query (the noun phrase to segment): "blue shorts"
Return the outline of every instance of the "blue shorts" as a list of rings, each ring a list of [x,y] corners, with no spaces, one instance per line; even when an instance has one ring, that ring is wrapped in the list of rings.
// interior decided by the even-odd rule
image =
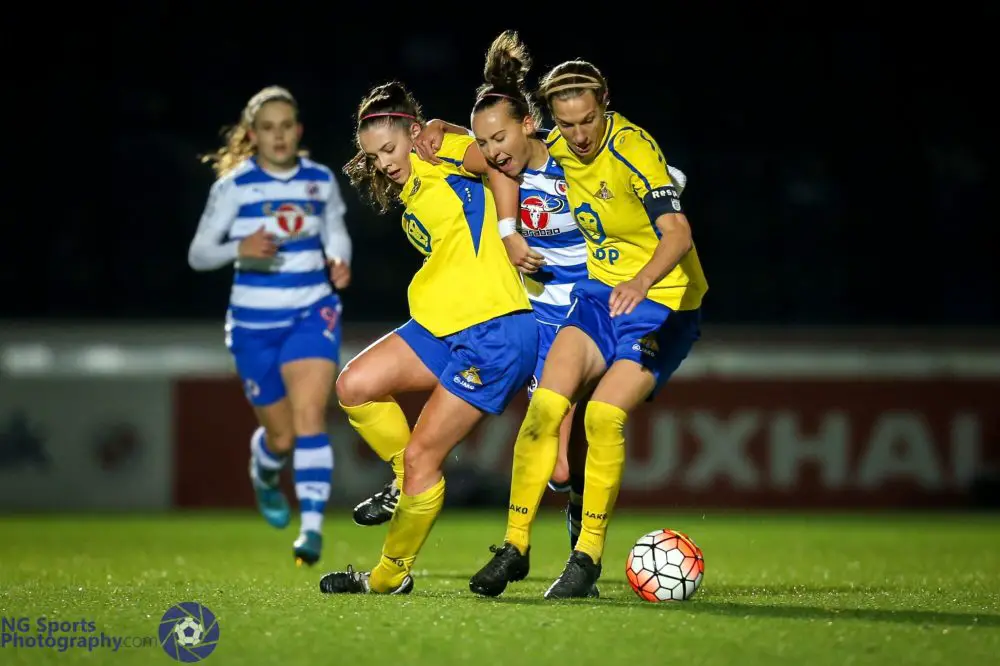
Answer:
[[[444,388],[480,410],[495,415],[501,414],[517,392],[526,386],[535,367],[538,345],[538,327],[532,312],[517,312],[489,320],[442,338],[436,337],[413,319],[394,331],[410,346],[425,365],[437,378]]]
[[[292,361],[310,358],[326,359],[339,364],[342,333],[341,320],[342,305],[338,296],[334,294],[301,311],[291,326],[271,329],[253,329],[235,326],[227,337],[227,345],[234,358],[237,371],[243,383],[244,391],[249,401],[255,406],[267,406],[287,396],[280,370],[281,366]]]
[[[549,351],[554,341],[560,326],[541,321],[537,321],[538,331],[538,345],[537,358],[534,370],[528,386],[528,393],[529,401],[542,376],[543,367]]]
[[[617,360],[632,360],[646,368],[654,375],[656,383],[649,400],[659,391],[688,355],[693,345],[700,337],[701,310],[676,311],[646,298],[629,314],[611,318],[609,304],[612,287],[590,278],[577,283],[571,293],[572,308],[563,326],[575,326],[588,335],[597,345],[608,367]]]

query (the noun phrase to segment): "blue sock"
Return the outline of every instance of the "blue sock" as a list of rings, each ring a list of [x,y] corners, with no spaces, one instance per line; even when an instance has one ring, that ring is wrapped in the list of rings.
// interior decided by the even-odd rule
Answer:
[[[328,434],[327,433],[297,437],[293,462],[295,487],[301,514],[301,532],[310,531],[321,532],[325,507],[330,495],[331,482],[334,463],[333,453]]]

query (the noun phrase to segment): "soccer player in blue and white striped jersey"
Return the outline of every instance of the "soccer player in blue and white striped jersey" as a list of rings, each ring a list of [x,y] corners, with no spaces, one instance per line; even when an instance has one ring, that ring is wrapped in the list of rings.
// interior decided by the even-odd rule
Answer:
[[[301,514],[301,530],[292,547],[297,564],[313,564],[321,557],[323,515],[329,494],[334,459],[326,424],[326,408],[339,366],[342,303],[334,289],[343,289],[350,283],[351,240],[344,223],[345,206],[331,169],[307,158],[299,149],[302,132],[297,103],[289,91],[276,86],[263,89],[247,103],[239,123],[228,132],[226,145],[204,160],[212,161],[217,177],[189,250],[189,263],[194,270],[205,271],[236,264],[225,325],[225,339],[260,425],[250,438],[250,475],[260,511],[270,524],[281,529],[290,524],[290,506],[279,487],[279,474],[292,456],[295,488]]]

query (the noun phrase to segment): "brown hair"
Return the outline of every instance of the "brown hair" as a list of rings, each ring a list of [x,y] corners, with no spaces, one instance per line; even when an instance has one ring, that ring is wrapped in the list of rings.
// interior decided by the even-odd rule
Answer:
[[[590,91],[594,94],[599,104],[606,105],[609,99],[607,81],[595,65],[583,60],[572,60],[557,65],[544,76],[540,84],[539,94],[544,100],[547,107],[551,110],[553,98],[561,100],[576,97]]]
[[[252,127],[257,113],[264,104],[274,101],[282,101],[291,104],[298,118],[299,107],[296,100],[287,89],[277,86],[270,86],[261,90],[252,97],[245,106],[238,123],[223,129],[222,133],[225,138],[225,144],[212,153],[199,156],[202,163],[211,163],[217,177],[221,177],[255,154],[257,149],[250,142],[249,131]],[[304,157],[308,155],[308,151],[300,150],[297,155]]]
[[[359,105],[356,116],[356,137],[365,129],[382,125],[395,126],[406,132],[414,122],[424,125],[421,108],[412,95],[400,82],[392,81],[372,88]],[[386,174],[379,172],[374,161],[368,158],[360,145],[360,140],[356,138],[359,152],[344,166],[343,171],[349,178],[352,186],[367,194],[370,203],[381,213],[385,213],[398,196],[401,186],[389,179]]]
[[[508,30],[500,34],[489,47],[483,73],[485,81],[477,90],[477,98],[473,108],[473,114],[492,107],[502,102],[508,102],[510,116],[518,121],[530,116],[535,122],[537,127],[541,125],[541,114],[525,84],[525,78],[532,65],[532,59],[529,52],[515,31]]]

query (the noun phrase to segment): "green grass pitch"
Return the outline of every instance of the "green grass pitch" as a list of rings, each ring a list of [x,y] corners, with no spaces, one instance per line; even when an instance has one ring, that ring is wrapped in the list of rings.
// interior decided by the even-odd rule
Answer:
[[[295,527],[279,532],[249,513],[198,513],[157,516],[0,516],[0,616],[95,621],[99,633],[122,636],[155,636],[161,615],[172,605],[188,600],[204,604],[218,616],[221,638],[205,664],[312,666],[317,664],[401,666],[484,663],[601,665],[622,664],[749,665],[948,664],[994,664],[1000,651],[1000,516],[945,514],[794,515],[705,513],[689,514],[618,512],[611,525],[599,600],[547,602],[540,596],[562,567],[568,553],[562,514],[544,512],[534,531],[531,575],[497,600],[480,599],[468,591],[468,577],[490,557],[488,546],[502,540],[505,513],[444,510],[417,563],[415,592],[408,597],[326,596],[317,591],[320,574],[352,564],[366,569],[375,563],[385,528],[358,528],[339,509],[328,512],[325,557],[316,568],[295,568],[290,554]],[[705,550],[706,576],[700,591],[688,602],[656,605],[639,600],[625,583],[624,562],[631,543],[641,534],[664,526],[688,533]],[[158,645],[116,652],[7,647],[0,649],[0,664],[175,664]]]

